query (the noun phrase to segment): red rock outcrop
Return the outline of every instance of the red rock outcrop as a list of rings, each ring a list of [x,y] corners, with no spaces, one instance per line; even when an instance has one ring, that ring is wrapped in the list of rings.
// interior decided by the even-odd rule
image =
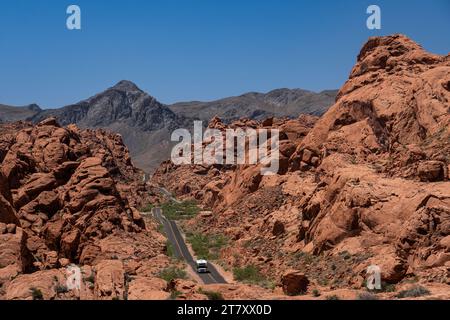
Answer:
[[[367,267],[374,264],[381,268],[383,282],[396,283],[414,275],[424,282],[429,281],[450,284],[450,258],[446,239],[450,233],[450,178],[448,169],[450,162],[450,56],[431,55],[405,36],[395,35],[386,37],[372,38],[364,45],[348,80],[341,89],[334,106],[320,120],[307,122],[305,117],[287,122],[265,121],[264,125],[286,131],[287,139],[281,139],[280,150],[282,155],[280,164],[288,169],[275,176],[260,176],[258,166],[175,166],[169,162],[164,163],[156,173],[153,181],[165,186],[180,197],[194,197],[214,213],[206,215],[199,215],[184,226],[192,231],[225,235],[233,243],[222,249],[220,259],[231,268],[254,264],[263,274],[273,279],[280,279],[286,269],[302,270],[313,285],[321,284],[333,288],[362,287]],[[224,128],[219,119],[214,119],[213,127]],[[247,123],[254,127],[262,124]],[[283,165],[283,157],[288,159]]]
[[[27,123],[5,124],[0,126],[1,137],[0,196],[0,293],[11,299],[24,299],[33,298],[30,282],[35,282],[44,299],[71,298],[54,288],[65,284],[56,284],[48,279],[65,274],[64,268],[73,262],[92,269],[96,276],[92,281],[96,285],[84,292],[86,298],[122,298],[126,297],[125,282],[125,269],[137,275],[154,277],[157,271],[140,273],[127,267],[134,264],[135,270],[164,253],[164,239],[155,231],[156,225],[146,226],[136,206],[144,201],[146,189],[143,179],[143,172],[134,167],[120,136],[100,130],[81,130],[71,124],[65,128],[59,126],[55,119],[49,118],[34,126]],[[110,269],[120,263],[123,267],[117,271]]]

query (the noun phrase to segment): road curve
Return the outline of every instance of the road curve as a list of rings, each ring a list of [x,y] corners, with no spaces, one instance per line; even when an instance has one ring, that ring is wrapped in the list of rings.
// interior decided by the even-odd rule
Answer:
[[[182,201],[180,201],[173,196],[168,190],[163,187],[159,187],[160,191],[165,197],[174,202],[178,204],[182,203],[180,202]]]
[[[196,263],[187,246],[176,223],[173,221],[167,219],[163,214],[162,209],[157,207],[152,210],[154,216],[163,226],[168,239],[172,245],[174,249],[174,253],[177,258],[184,259],[205,284],[223,283],[227,283],[214,266],[210,263],[208,263],[208,273],[197,273],[196,268]]]

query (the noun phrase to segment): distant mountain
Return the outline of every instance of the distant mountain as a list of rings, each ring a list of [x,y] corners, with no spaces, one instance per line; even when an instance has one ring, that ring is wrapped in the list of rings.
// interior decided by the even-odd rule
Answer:
[[[230,122],[242,118],[261,119],[273,116],[294,118],[303,113],[322,115],[333,103],[338,91],[326,91],[318,93],[297,89],[277,89],[266,94],[260,93],[248,93],[238,97],[233,97],[211,102],[184,102],[171,105],[164,105],[129,81],[120,81],[118,84],[92,97],[75,104],[56,109],[41,110],[38,106],[32,105],[25,107],[13,107],[0,105],[0,120],[7,122],[21,120],[28,120],[34,122],[38,122],[48,117],[56,117],[61,125],[67,125],[73,123],[82,128],[102,128],[122,134],[125,143],[130,149],[135,165],[149,172],[158,167],[160,163],[168,158],[170,154],[170,136],[172,131],[178,128],[192,129],[194,119],[204,120],[205,124],[217,114],[224,122]]]
[[[325,91],[317,93],[300,89],[277,89],[265,94],[254,92],[235,97],[232,97],[210,102],[187,102],[177,103],[168,107],[175,113],[187,117],[197,117],[202,120],[208,121],[215,116],[217,116],[227,123],[243,118],[249,118],[257,120],[262,120],[269,117],[282,117],[295,118],[302,114],[310,114],[319,116],[325,113],[334,102],[338,91],[334,90]]]
[[[36,104],[32,104],[27,106],[17,107],[0,104],[0,122],[12,122],[26,119],[32,117],[43,110]]]
[[[121,81],[116,85],[84,101],[58,109],[42,111],[29,118],[33,122],[38,122],[48,117],[56,117],[62,125],[74,123],[83,128],[102,128],[116,132],[122,135],[125,143],[130,149],[135,164],[146,171],[151,171],[170,155],[170,133],[177,128],[189,126],[186,119],[177,115],[166,106],[138,88],[134,83],[127,81]]]

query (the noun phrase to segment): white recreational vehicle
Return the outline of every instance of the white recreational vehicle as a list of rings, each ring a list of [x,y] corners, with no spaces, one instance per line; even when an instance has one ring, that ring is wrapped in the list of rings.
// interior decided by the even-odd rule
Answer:
[[[200,273],[207,273],[208,271],[208,264],[206,260],[200,259],[202,260],[197,260],[196,263],[197,272]]]

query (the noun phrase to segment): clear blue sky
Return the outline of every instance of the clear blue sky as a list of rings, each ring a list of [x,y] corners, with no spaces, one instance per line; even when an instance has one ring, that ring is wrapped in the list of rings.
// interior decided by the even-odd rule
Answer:
[[[210,100],[251,91],[268,91],[279,87],[302,88],[316,91],[340,87],[346,79],[361,47],[369,36],[404,33],[432,52],[446,54],[450,52],[450,0],[419,1],[391,0],[386,1],[346,0],[333,1],[319,0],[150,0],[108,0],[38,0],[1,0],[0,8],[0,104],[24,105],[35,102],[44,107],[58,107],[79,101],[105,89],[123,79],[129,79],[164,103],[191,100]],[[366,7],[371,4],[379,4],[382,10],[382,31],[371,31],[366,28]],[[82,31],[70,31],[66,29],[66,7],[71,4],[80,5],[82,12]]]

